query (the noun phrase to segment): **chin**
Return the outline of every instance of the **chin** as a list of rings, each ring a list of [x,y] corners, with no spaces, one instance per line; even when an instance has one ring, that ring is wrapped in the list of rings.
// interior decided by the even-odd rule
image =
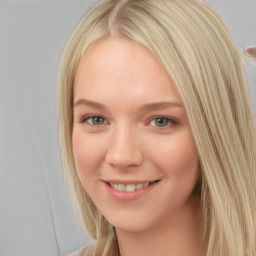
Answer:
[[[145,214],[144,214],[140,216],[140,214],[131,214],[127,213],[125,214],[120,214],[113,216],[109,216],[105,217],[109,223],[113,226],[118,230],[120,230],[128,232],[137,232],[135,233],[141,232],[145,232],[149,230],[155,226],[154,223],[157,223],[157,220],[152,219],[152,216],[145,216]]]
[[[116,223],[110,224],[112,225],[117,229],[115,230],[119,230],[123,232],[136,233],[141,233],[145,232],[149,230],[149,225],[148,225],[141,223],[129,221],[126,221],[126,223],[114,222]]]

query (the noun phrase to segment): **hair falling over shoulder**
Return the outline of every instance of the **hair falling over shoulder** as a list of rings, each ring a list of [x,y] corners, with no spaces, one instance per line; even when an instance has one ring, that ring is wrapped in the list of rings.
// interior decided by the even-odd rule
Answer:
[[[72,112],[73,100],[73,81],[77,68],[82,57],[95,42],[111,36],[121,36],[142,45],[150,50],[159,60],[165,68],[176,85],[185,106],[200,160],[201,174],[199,185],[197,192],[200,198],[204,224],[204,244],[206,256],[256,256],[256,143],[255,120],[252,108],[245,72],[238,52],[229,33],[221,20],[214,10],[201,0],[102,0],[89,11],[81,21],[68,42],[60,62],[58,82],[58,126],[59,146],[67,181],[74,204],[81,221],[91,236],[95,239],[95,243],[84,250],[80,251],[79,255],[87,255],[108,256],[119,255],[118,245],[115,230],[100,213],[83,188],[76,173],[73,156],[71,139],[73,116]]]

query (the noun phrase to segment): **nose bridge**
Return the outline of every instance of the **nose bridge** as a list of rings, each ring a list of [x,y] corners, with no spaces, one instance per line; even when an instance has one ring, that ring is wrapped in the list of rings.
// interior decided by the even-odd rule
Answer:
[[[106,162],[117,167],[123,167],[139,165],[143,162],[143,157],[142,152],[140,146],[140,140],[135,128],[127,125],[124,123],[117,126],[113,131],[110,141],[108,150],[106,156]]]

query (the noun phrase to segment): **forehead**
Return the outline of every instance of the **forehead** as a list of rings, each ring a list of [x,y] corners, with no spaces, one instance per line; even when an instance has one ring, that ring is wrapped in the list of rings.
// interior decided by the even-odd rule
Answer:
[[[155,56],[147,49],[140,45],[125,39],[117,38],[109,38],[98,42],[88,51],[79,64],[75,78],[74,87],[74,100],[83,95],[101,98],[111,92],[112,97],[117,96],[119,97],[124,96],[128,99],[129,97],[133,98],[136,96],[155,96],[160,94],[168,96],[172,95],[179,97],[171,78]]]
[[[117,75],[121,75],[121,68],[124,69],[125,73],[132,71],[134,72],[136,69],[131,67],[139,66],[142,67],[147,71],[152,68],[157,71],[161,69],[163,71],[164,69],[160,63],[154,55],[147,49],[141,45],[130,40],[125,39],[118,37],[111,37],[104,40],[100,40],[91,46],[82,59],[78,67],[75,78],[75,81],[81,77],[82,73],[91,73],[92,70],[101,70],[101,72],[106,71],[104,74],[108,72],[110,68],[120,71],[115,74]],[[137,69],[138,74],[143,69]]]

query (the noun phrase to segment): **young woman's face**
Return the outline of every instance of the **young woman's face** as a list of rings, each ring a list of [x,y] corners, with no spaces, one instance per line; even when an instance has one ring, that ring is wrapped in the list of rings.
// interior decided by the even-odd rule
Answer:
[[[112,225],[120,229],[130,231],[144,231],[161,225],[165,225],[173,218],[180,215],[192,201],[192,192],[198,177],[198,159],[185,110],[180,97],[171,79],[155,57],[145,48],[123,39],[110,38],[99,42],[88,52],[79,65],[75,78],[74,87],[74,117],[72,141],[75,164],[79,178],[84,188],[100,211]]]

